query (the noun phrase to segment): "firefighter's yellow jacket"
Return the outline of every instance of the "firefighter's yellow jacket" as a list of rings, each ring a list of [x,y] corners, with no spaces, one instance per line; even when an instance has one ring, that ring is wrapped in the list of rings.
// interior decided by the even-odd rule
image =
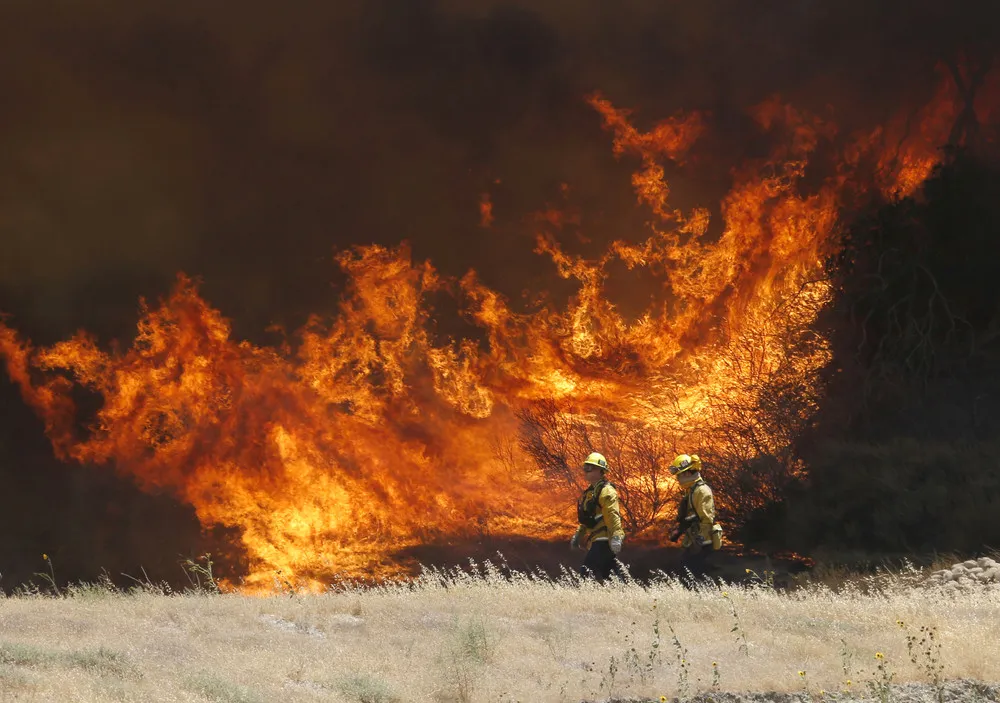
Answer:
[[[685,488],[681,498],[681,504],[679,514],[691,515],[691,510],[698,517],[689,523],[685,530],[682,541],[682,546],[686,548],[692,545],[701,546],[711,544],[712,540],[712,533],[716,515],[712,489],[700,478]]]
[[[607,540],[611,537],[618,536],[624,539],[624,533],[621,520],[617,490],[609,483],[601,481],[588,487],[584,492],[581,499],[585,505],[590,507],[594,516],[600,511],[601,518],[592,529],[580,524],[576,533],[576,539],[581,546],[587,547],[595,541]],[[594,498],[595,488],[603,483],[596,502]]]

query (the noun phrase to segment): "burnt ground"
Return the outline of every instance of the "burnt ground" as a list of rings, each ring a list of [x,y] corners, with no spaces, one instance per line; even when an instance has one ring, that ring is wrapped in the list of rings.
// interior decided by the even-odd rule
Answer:
[[[468,570],[471,559],[480,566],[487,560],[499,567],[504,561],[511,570],[534,573],[540,569],[551,576],[559,576],[562,566],[573,571],[578,570],[586,552],[569,550],[568,540],[548,541],[519,537],[491,537],[478,540],[427,544],[401,550],[393,555],[392,559],[409,565],[412,575],[419,573],[420,565],[447,569],[460,568]],[[791,577],[811,568],[811,560],[792,555],[758,553],[737,545],[727,545],[711,556],[709,575],[734,583],[749,583],[755,576],[746,572],[748,568],[762,579],[767,573],[777,588],[791,586]],[[645,581],[661,572],[683,576],[681,562],[683,550],[676,546],[666,546],[653,542],[639,542],[626,545],[620,557],[634,579]]]

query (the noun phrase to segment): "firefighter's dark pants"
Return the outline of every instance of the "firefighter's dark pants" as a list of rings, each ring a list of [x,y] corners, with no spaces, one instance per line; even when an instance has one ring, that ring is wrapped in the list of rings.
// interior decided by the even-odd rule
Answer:
[[[620,579],[625,580],[626,576],[624,569],[611,550],[607,540],[592,542],[580,571],[582,576],[595,578],[599,583],[607,580],[613,571]]]
[[[692,545],[684,550],[684,554],[680,566],[682,580],[686,581],[691,578],[696,582],[701,580],[708,576],[712,569],[710,561],[710,557],[712,553],[712,547],[710,544],[705,546]]]

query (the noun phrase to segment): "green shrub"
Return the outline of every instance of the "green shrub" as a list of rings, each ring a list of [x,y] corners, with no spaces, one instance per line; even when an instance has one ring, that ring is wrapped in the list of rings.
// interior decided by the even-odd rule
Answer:
[[[392,703],[400,699],[392,691],[388,683],[382,678],[361,674],[355,674],[339,682],[337,688],[343,696],[349,700],[359,703]]]
[[[201,672],[188,677],[184,685],[188,690],[199,694],[211,701],[219,703],[262,703],[262,700],[251,691],[221,678],[209,672]]]

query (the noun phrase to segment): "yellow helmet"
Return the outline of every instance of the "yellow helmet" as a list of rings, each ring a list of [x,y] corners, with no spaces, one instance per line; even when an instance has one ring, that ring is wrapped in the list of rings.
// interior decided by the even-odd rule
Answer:
[[[588,455],[584,462],[584,465],[595,465],[603,471],[606,471],[608,467],[607,462],[604,456],[597,452],[593,452]]]
[[[669,468],[672,475],[676,476],[681,473],[692,470],[700,472],[702,467],[700,458],[696,455],[681,454],[674,459]]]

